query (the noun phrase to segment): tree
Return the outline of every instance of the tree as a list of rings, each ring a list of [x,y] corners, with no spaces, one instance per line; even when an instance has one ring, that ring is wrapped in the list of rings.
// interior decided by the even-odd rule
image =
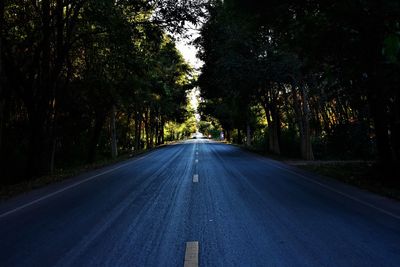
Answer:
[[[398,108],[398,79],[395,74],[398,69],[400,45],[398,31],[400,16],[400,7],[396,1],[388,1],[383,4],[376,1],[355,2],[341,1],[307,1],[303,4],[296,1],[275,1],[253,2],[237,0],[212,1],[209,10],[209,16],[201,31],[202,35],[197,41],[200,51],[199,55],[205,63],[199,81],[205,101],[204,112],[219,119],[223,127],[237,128],[241,132],[240,117],[253,107],[262,106],[268,127],[269,150],[274,153],[287,152],[287,146],[282,139],[282,133],[297,132],[292,138],[298,140],[302,158],[310,160],[314,158],[313,141],[317,149],[317,157],[323,157],[336,150],[342,150],[341,156],[364,157],[373,153],[376,144],[377,156],[383,163],[398,160],[399,137]],[[333,141],[346,130],[352,143]]]
[[[160,1],[60,0],[26,1],[1,1],[0,10],[1,29],[0,58],[1,95],[0,104],[0,156],[2,160],[1,177],[10,177],[10,183],[20,179],[28,179],[53,171],[58,166],[67,166],[95,161],[97,157],[111,156],[110,150],[125,152],[143,148],[142,141],[143,136],[149,140],[148,146],[163,142],[163,125],[174,116],[182,115],[176,105],[181,106],[185,99],[183,95],[189,84],[186,80],[189,72],[166,33],[168,29],[183,33],[186,20],[195,23],[203,11],[204,1]],[[142,134],[147,126],[147,135]],[[171,110],[178,111],[175,115]]]

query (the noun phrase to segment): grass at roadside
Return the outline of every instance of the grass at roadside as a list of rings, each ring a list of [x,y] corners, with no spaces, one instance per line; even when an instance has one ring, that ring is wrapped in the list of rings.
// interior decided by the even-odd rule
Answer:
[[[327,177],[332,178],[353,186],[384,196],[394,199],[400,200],[400,166],[381,166],[374,162],[354,160],[355,161],[304,161],[279,155],[272,154],[256,148],[242,145],[232,144],[247,150],[275,160],[284,162],[286,163],[319,175],[323,177]]]
[[[375,163],[367,162],[345,162],[347,161],[339,162],[325,162],[312,162],[301,164],[293,164],[298,167],[323,176],[333,178],[348,184],[385,196],[395,199],[400,200],[400,182],[397,176],[399,172],[393,168],[384,168]]]

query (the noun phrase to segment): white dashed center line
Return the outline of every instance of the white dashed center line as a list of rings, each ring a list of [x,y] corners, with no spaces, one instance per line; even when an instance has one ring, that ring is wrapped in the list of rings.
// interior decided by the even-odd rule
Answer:
[[[185,259],[184,263],[184,267],[198,267],[198,258],[199,248],[198,241],[192,241],[186,243]]]

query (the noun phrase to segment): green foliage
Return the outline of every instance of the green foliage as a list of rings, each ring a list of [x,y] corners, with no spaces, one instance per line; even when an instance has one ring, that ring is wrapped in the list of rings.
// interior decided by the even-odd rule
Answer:
[[[386,36],[384,40],[384,43],[382,52],[384,56],[388,59],[390,63],[398,63],[398,59],[400,48],[400,39],[399,34],[391,34],[387,36]]]
[[[366,125],[345,123],[347,124],[339,124],[333,126],[330,133],[322,138],[321,136],[314,139],[315,147],[319,141],[319,151],[315,153],[320,153],[319,158],[324,158],[331,157],[331,159],[340,159],[344,160],[355,159],[365,159],[363,160],[373,159],[374,149],[375,146],[372,141],[368,136],[368,129],[366,129]]]
[[[166,33],[185,33],[185,22],[197,23],[204,11],[205,1],[158,1],[65,0],[21,1],[2,1],[0,16],[1,25],[0,92],[0,184],[6,181],[11,183],[52,172],[57,168],[74,166],[110,157],[111,144],[116,142],[121,153],[130,153],[164,143],[164,127],[169,121],[184,122],[189,115],[186,110],[186,91],[191,88],[191,69],[185,62],[175,46],[175,41]],[[111,120],[116,117],[117,140],[111,138]]]
[[[309,1],[302,3],[295,1],[257,1],[228,0],[224,1],[213,1],[208,11],[209,18],[202,28],[201,35],[196,43],[200,49],[199,57],[205,62],[199,80],[204,102],[201,108],[203,114],[217,118],[226,132],[232,131],[237,142],[243,141],[248,126],[251,126],[252,137],[255,146],[265,147],[271,152],[312,159],[314,153],[317,158],[377,158],[383,161],[391,162],[400,160],[399,94],[400,8],[398,1],[365,1],[361,2],[337,1]],[[254,113],[253,109],[261,106],[265,113]],[[267,127],[263,130],[263,123],[266,119]]]

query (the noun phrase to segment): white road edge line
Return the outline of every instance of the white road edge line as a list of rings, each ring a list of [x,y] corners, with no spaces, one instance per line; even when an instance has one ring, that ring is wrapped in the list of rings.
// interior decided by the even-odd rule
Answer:
[[[95,175],[87,178],[74,184],[68,186],[54,192],[46,195],[30,202],[13,209],[4,213],[0,214],[0,218],[2,218],[35,204],[49,198],[68,190],[75,187],[92,180],[98,177],[124,167],[144,158],[148,157],[148,155],[147,155],[140,158],[138,158],[132,161],[119,166],[114,168]]]
[[[193,177],[193,183],[198,183],[199,181],[199,179],[198,174],[194,174]]]
[[[314,179],[309,178],[306,176],[295,172],[289,169],[281,167],[276,164],[273,163],[271,164],[278,168],[284,170],[297,176],[312,183],[316,184],[326,189],[331,191],[348,198],[354,201],[359,203],[376,210],[394,218],[400,220],[400,216],[384,209],[378,207],[372,204],[355,197],[352,196],[346,193],[340,191],[332,187],[314,180]],[[262,158],[261,160],[265,162]]]
[[[385,210],[367,202],[360,199],[352,196],[348,194],[335,189],[330,186],[326,185],[309,178],[305,176],[294,172],[289,170],[286,170],[289,172],[295,174],[300,177],[308,181],[318,185],[324,188],[341,195],[359,203],[379,211],[396,219],[400,220],[400,216],[397,215],[391,212]]]
[[[186,242],[185,256],[184,263],[184,267],[198,267],[199,263],[198,255],[199,251],[199,246],[198,241],[189,241],[191,242]]]

